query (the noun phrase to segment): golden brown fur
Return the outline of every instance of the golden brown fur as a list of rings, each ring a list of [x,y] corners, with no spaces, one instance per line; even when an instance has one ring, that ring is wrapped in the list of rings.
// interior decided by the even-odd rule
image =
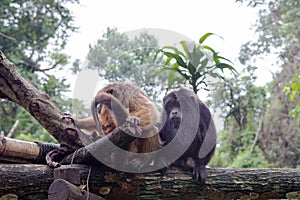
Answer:
[[[157,150],[162,146],[162,143],[156,125],[159,119],[159,114],[155,105],[152,101],[150,101],[147,95],[141,91],[141,89],[133,84],[121,82],[118,82],[109,84],[100,90],[97,93],[92,104],[92,111],[94,119],[92,117],[75,121],[79,128],[90,129],[97,129],[97,120],[99,120],[103,133],[106,135],[112,132],[117,127],[123,124],[128,116],[134,116],[139,118],[143,132],[143,136],[146,138],[139,138],[134,140],[129,146],[127,150],[131,152],[140,153],[145,153]],[[98,113],[97,106],[99,103],[102,107],[100,113]],[[88,126],[84,126],[83,123],[88,124]]]

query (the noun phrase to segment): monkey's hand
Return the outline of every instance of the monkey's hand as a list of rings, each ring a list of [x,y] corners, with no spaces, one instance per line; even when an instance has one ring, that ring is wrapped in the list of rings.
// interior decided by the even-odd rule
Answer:
[[[49,167],[54,168],[56,168],[60,166],[59,162],[67,155],[65,151],[62,149],[55,149],[47,153],[46,158],[45,156],[46,162],[47,163]]]
[[[137,137],[142,135],[142,129],[140,125],[140,119],[138,117],[132,116],[128,116],[126,119],[126,121],[124,125],[120,127],[124,132],[130,135]]]
[[[65,121],[67,120],[72,123],[73,123],[74,127],[76,123],[76,120],[73,116],[72,114],[68,113],[63,113],[63,115],[61,119]]]
[[[113,112],[115,118],[118,125],[119,126],[120,126],[125,123],[127,118],[129,115],[128,111],[127,110],[117,98],[110,94],[106,93],[98,93],[94,99],[93,103],[92,104],[92,112],[95,120],[96,118],[96,109],[98,113],[101,112],[103,105],[104,105]]]
[[[110,109],[112,109],[111,102],[112,102],[112,98],[114,98],[111,94],[105,93],[99,93],[95,98],[95,104],[99,105],[97,104],[105,105]]]

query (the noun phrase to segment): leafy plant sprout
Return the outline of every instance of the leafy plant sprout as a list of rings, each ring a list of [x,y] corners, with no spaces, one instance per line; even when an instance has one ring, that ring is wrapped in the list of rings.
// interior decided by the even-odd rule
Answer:
[[[210,36],[217,34],[211,33],[206,33],[199,39],[198,43],[195,43],[187,41],[181,41],[180,44],[183,50],[182,51],[177,48],[173,46],[165,46],[158,50],[155,59],[159,54],[163,54],[166,58],[163,67],[153,76],[156,76],[168,70],[169,71],[168,78],[168,88],[172,88],[171,87],[175,81],[177,81],[176,73],[180,75],[186,81],[191,85],[193,90],[196,94],[202,87],[204,90],[208,90],[207,77],[209,76],[220,79],[225,80],[224,76],[220,72],[216,72],[220,69],[223,74],[225,69],[232,71],[230,72],[236,73],[236,71],[232,65],[233,64],[230,60],[219,55],[219,53],[209,46],[203,44],[206,39]]]

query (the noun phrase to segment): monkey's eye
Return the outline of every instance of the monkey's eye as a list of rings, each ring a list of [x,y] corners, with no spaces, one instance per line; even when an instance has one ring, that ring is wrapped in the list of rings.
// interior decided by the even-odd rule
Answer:
[[[177,106],[173,103],[169,103],[165,105],[165,110],[168,114],[169,113],[176,107],[180,107],[178,106]]]
[[[114,89],[113,91],[113,89],[110,89],[105,92],[112,94],[113,94]]]

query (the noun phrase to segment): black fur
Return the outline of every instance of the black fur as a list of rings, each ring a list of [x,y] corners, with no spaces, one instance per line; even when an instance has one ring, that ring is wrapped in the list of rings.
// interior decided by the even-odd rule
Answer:
[[[193,175],[192,176],[195,181],[199,180],[204,184],[207,177],[206,166],[211,159],[214,153],[216,144],[216,131],[214,123],[212,119],[211,114],[208,108],[192,91],[182,88],[172,92],[165,96],[163,100],[163,109],[164,107],[163,115],[162,124],[163,126],[160,132],[161,139],[166,143],[163,145],[168,145],[177,134],[182,131],[182,137],[188,138],[186,137],[194,136],[190,129],[193,124],[186,124],[190,121],[195,119],[187,119],[183,120],[184,117],[188,118],[193,118],[190,116],[196,116],[198,126],[196,135],[189,147],[187,149],[173,164],[182,168],[185,169],[191,170]],[[186,104],[190,107],[196,107],[196,109],[192,108],[186,109],[185,113],[197,112],[196,115],[185,114],[184,116],[184,111],[180,109],[184,98],[189,98],[188,100],[192,99],[195,102],[192,104]],[[205,155],[201,158],[199,158],[199,154],[201,147],[203,147],[201,155]],[[181,125],[185,128],[180,128]],[[173,150],[176,151],[176,148]],[[182,140],[182,138],[178,140]]]

